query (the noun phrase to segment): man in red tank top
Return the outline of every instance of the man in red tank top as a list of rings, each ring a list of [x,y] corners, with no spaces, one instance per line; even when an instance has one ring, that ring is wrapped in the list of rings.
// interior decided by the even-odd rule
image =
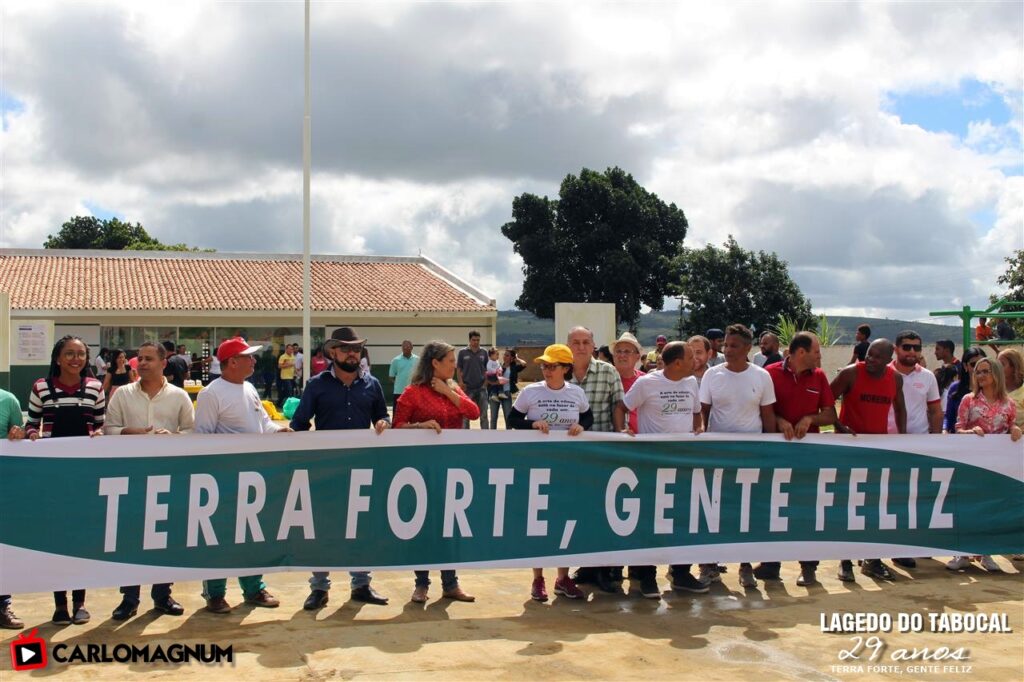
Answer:
[[[880,337],[870,344],[864,360],[844,368],[831,383],[831,389],[835,399],[843,401],[839,418],[835,425],[835,432],[846,434],[888,434],[888,415],[891,406],[895,414],[898,433],[906,433],[906,414],[902,386],[902,376],[890,366],[894,350],[892,342]],[[864,575],[878,579],[889,581],[896,579],[888,567],[878,558],[863,560],[861,570]],[[854,582],[852,560],[842,560],[837,578],[845,582]]]
[[[889,365],[893,354],[893,343],[881,337],[870,344],[865,361],[856,363],[843,369],[832,382],[831,387],[834,397],[842,402],[840,415],[835,427],[838,433],[857,434],[888,434],[888,415],[891,406],[896,413],[898,433],[906,433],[906,413],[902,390],[902,377]]]

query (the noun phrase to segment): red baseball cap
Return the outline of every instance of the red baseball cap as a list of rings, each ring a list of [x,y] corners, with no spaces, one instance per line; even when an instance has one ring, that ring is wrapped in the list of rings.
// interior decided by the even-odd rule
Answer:
[[[222,363],[237,355],[250,355],[259,351],[262,347],[261,345],[249,346],[243,337],[237,336],[220,343],[216,353],[218,360]]]

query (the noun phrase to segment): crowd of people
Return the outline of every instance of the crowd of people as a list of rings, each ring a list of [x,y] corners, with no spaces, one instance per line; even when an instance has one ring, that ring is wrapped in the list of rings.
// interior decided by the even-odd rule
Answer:
[[[572,328],[563,344],[552,344],[536,359],[543,379],[519,388],[519,374],[527,364],[512,350],[482,349],[478,331],[469,332],[468,345],[460,350],[440,340],[427,343],[417,356],[408,340],[388,366],[394,409],[389,413],[382,383],[370,372],[365,340],[351,327],[339,327],[313,356],[311,377],[287,427],[270,420],[252,379],[267,352],[237,336],[222,342],[215,351],[217,375],[197,395],[195,406],[180,385],[176,349],[172,343],[143,342],[130,363],[119,348],[94,364],[82,338],[65,335],[53,348],[49,372],[33,384],[24,425],[20,404],[10,392],[0,391],[0,423],[10,440],[66,437],[211,433],[273,434],[294,431],[319,430],[460,429],[479,419],[481,428],[497,428],[500,414],[507,429],[564,430],[570,437],[588,431],[636,434],[779,433],[788,441],[828,428],[840,434],[1008,434],[1016,443],[1024,425],[1024,360],[1019,350],[1007,347],[991,358],[981,346],[967,349],[958,360],[951,340],[936,343],[935,355],[941,366],[933,372],[925,369],[923,339],[912,330],[871,341],[868,325],[861,325],[851,364],[830,379],[821,368],[821,343],[812,332],[797,332],[783,349],[777,334],[762,334],[752,361],[753,332],[740,323],[678,341],[661,336],[649,352],[627,331],[607,347],[601,360],[590,329]],[[626,576],[645,598],[661,599],[656,566],[582,567],[575,572],[558,566],[553,593],[571,599],[585,598],[580,583],[615,593]],[[700,564],[696,577],[688,563],[669,568],[671,589],[705,594],[726,568],[713,562]],[[89,622],[85,589],[73,589],[69,606],[67,591],[54,591],[55,625]],[[302,369],[301,350],[289,345],[275,361],[280,392],[289,396]],[[280,606],[259,574],[238,578],[244,602],[261,607]],[[779,562],[742,562],[738,570],[739,585],[752,589],[759,580],[780,580]],[[385,605],[389,599],[373,588],[369,571],[350,573],[351,599]],[[315,610],[327,605],[331,584],[328,571],[313,572],[304,609]],[[202,582],[207,611],[230,613],[224,578]],[[112,613],[116,621],[136,616],[141,599],[138,585],[121,587],[122,601]],[[151,586],[154,609],[179,616],[185,610],[172,596],[170,583]],[[455,570],[440,571],[443,598],[471,602],[476,598],[464,591]],[[860,559],[861,574],[889,582],[895,575],[880,558]],[[431,583],[428,571],[416,570],[411,601],[427,602]],[[957,556],[946,567],[961,571],[975,560],[988,571],[1000,570],[993,558]],[[8,594],[0,597],[0,627],[21,628]],[[549,599],[542,566],[532,570],[531,597],[539,602]],[[817,583],[817,561],[800,561],[799,586]],[[854,582],[853,559],[839,562],[838,580]],[[915,558],[895,558],[896,564],[913,569]]]

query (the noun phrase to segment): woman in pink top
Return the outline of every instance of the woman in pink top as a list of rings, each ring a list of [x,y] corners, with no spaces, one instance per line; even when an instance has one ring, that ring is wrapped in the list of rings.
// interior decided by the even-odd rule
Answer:
[[[410,383],[398,399],[392,428],[409,428],[432,429],[440,434],[443,429],[457,429],[463,427],[463,419],[475,420],[480,418],[480,409],[453,381],[456,365],[455,350],[453,346],[441,341],[433,341],[426,344],[421,352],[419,362],[412,374]],[[476,598],[461,590],[455,569],[443,569],[441,573],[443,597],[458,601],[473,602]],[[429,572],[425,570],[416,570],[415,589],[410,600],[417,603],[426,603],[428,596]]]
[[[1021,429],[1016,426],[1016,405],[1007,395],[1003,371],[1000,364],[984,357],[976,363],[973,378],[972,392],[964,397],[959,407],[955,433],[983,435],[988,434],[1009,434],[1015,443],[1022,435]]]
[[[1010,434],[1012,442],[1018,441],[1022,434],[1020,427],[1015,424],[1016,412],[1016,405],[1007,395],[1003,371],[1000,364],[987,358],[982,358],[975,365],[972,381],[972,393],[965,395],[959,407],[956,425],[956,434],[975,434],[980,437],[989,434]],[[976,557],[956,556],[946,565],[949,570],[960,570],[968,567],[972,558],[977,560],[985,570],[995,572],[1002,570],[990,555]]]

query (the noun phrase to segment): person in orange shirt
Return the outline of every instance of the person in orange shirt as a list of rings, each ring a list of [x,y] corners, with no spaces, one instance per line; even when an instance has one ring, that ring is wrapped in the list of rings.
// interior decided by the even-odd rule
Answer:
[[[976,327],[975,332],[976,340],[983,341],[992,339],[994,335],[991,327],[987,323],[987,318],[983,317],[979,317],[979,323]]]

